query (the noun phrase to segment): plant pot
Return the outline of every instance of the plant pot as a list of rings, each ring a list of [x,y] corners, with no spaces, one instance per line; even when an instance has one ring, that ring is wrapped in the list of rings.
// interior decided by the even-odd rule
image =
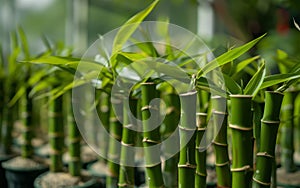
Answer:
[[[48,187],[53,187],[53,188],[60,187],[79,188],[101,188],[106,186],[102,186],[101,182],[96,179],[91,177],[92,176],[86,176],[82,179],[85,179],[85,181],[81,183],[79,184],[81,185],[69,186],[59,185],[55,184],[58,182],[51,181],[52,184]],[[42,181],[43,183],[43,178],[47,178],[45,177],[50,174],[50,172],[45,172],[37,177],[34,182],[34,187],[37,188],[43,188]],[[71,176],[70,175],[66,173],[52,173],[53,174],[57,174],[57,176],[62,176],[62,174]],[[61,183],[63,183],[62,181]],[[45,186],[47,187],[49,186]]]
[[[13,188],[32,188],[35,178],[42,173],[48,170],[48,167],[44,165],[29,166],[25,167],[21,166],[20,167],[16,166],[12,166],[11,163],[14,158],[3,163],[2,164],[2,165],[5,170],[5,175],[7,180],[8,186],[8,187]]]
[[[7,185],[7,181],[5,175],[5,170],[2,166],[2,163],[14,157],[16,155],[4,155],[0,156],[0,186],[1,188],[5,188],[9,185]]]

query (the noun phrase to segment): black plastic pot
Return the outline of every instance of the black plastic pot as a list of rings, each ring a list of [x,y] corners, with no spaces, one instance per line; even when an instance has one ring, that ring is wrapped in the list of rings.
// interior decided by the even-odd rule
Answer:
[[[7,155],[3,156],[0,156],[0,186],[1,188],[5,188],[8,187],[7,182],[5,175],[5,171],[3,167],[2,168],[2,163],[14,157],[16,155]]]
[[[91,177],[91,179],[87,181],[80,185],[69,187],[70,188],[101,188],[103,187],[103,188],[105,187],[100,184],[102,183],[96,179]],[[34,188],[42,188],[41,183],[44,176],[48,173],[50,172],[46,172],[42,174],[37,177],[34,182]]]
[[[2,163],[3,167],[5,170],[5,174],[9,188],[33,188],[34,180],[41,174],[47,171],[48,169],[48,167],[42,165],[37,167],[31,168],[17,168],[15,167],[13,168],[6,164],[6,162]]]

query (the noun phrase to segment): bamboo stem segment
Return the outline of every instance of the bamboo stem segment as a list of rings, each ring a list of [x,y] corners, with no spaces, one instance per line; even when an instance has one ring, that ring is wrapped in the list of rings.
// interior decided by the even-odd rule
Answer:
[[[160,151],[151,152],[150,147],[160,143],[161,141],[158,123],[159,117],[159,108],[158,104],[149,104],[152,100],[158,97],[158,93],[156,89],[156,84],[153,82],[146,82],[141,85],[142,103],[142,107],[143,133],[143,144],[145,156],[146,170],[146,181],[147,185],[151,188],[160,187],[164,187],[164,183],[162,173],[161,163],[157,163],[157,161],[160,161]]]
[[[132,127],[136,127],[136,120],[132,118],[130,118],[130,114],[132,114],[136,117],[137,109],[137,100],[132,98],[129,99],[129,101],[125,97],[123,104],[123,123],[122,142],[120,162],[120,167],[119,178],[118,187],[122,187],[133,188],[135,184],[134,177],[134,160],[135,152],[132,148],[135,144],[135,140],[136,136],[135,132]],[[127,104],[125,103],[129,103],[129,107]],[[128,165],[125,164],[130,164]]]
[[[238,188],[242,187],[246,188],[250,188],[251,186],[253,170],[253,128],[252,115],[251,104],[252,96],[248,95],[230,95],[231,105],[231,119],[229,127],[231,128],[232,134],[232,169],[231,167],[232,175],[232,188]]]
[[[61,96],[54,100],[49,110],[49,138],[51,151],[50,152],[50,161],[51,159],[50,166],[50,171],[53,172],[59,172],[63,171],[63,163],[62,158],[64,147],[64,133],[63,118],[62,114],[63,104],[63,97]]]
[[[259,152],[255,155],[257,156],[256,167],[255,173],[253,177],[254,182],[253,183],[253,187],[257,188],[264,187],[270,187],[271,183],[271,176],[273,164],[275,160],[275,148],[278,129],[280,121],[279,118],[283,96],[281,93],[275,92],[265,91],[265,104],[263,117],[261,121],[260,148]]]
[[[294,153],[294,105],[296,97],[298,93],[297,91],[288,91],[284,92],[284,97],[282,107],[282,125],[283,125],[281,129],[281,146],[282,150],[281,157],[281,163],[286,172],[292,172],[296,171],[296,167],[295,167],[293,155]]]
[[[214,147],[216,158],[216,168],[217,182],[218,186],[223,187],[231,187],[231,181],[230,162],[228,153],[227,132],[227,126],[228,122],[227,121],[228,117],[226,103],[226,99],[222,97],[217,96],[213,96],[211,100],[212,100],[212,111],[214,123],[215,136],[214,143]]]
[[[179,130],[180,128],[180,155],[178,167],[179,181],[179,187],[183,188],[188,187],[195,187],[195,182],[196,162],[195,158],[196,154],[196,127],[197,129],[196,122],[196,108],[197,92],[192,92],[185,93],[180,95],[181,103],[181,116]]]
[[[108,163],[109,175],[107,178],[106,183],[108,187],[117,187],[117,184],[119,176],[119,164],[120,158],[121,148],[117,142],[121,142],[122,136],[122,125],[123,107],[123,103],[122,98],[118,95],[113,95],[111,96],[111,100],[110,121],[109,129],[110,135],[109,142],[108,155],[108,159],[109,159]]]
[[[206,125],[207,114],[205,113],[197,113],[196,116],[197,120],[196,121],[197,125],[196,142],[196,163],[197,165],[195,175],[195,187],[198,188],[205,188],[206,186],[206,179],[207,175],[206,166],[206,147],[201,146],[201,142],[203,139],[207,139],[204,136],[204,134],[206,130],[207,124]]]

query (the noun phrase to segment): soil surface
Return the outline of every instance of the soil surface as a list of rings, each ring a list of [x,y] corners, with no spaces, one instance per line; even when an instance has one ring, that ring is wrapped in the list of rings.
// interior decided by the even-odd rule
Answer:
[[[280,169],[277,169],[277,179],[278,185],[284,185],[295,186],[300,187],[300,172],[299,170],[293,173],[289,173],[285,172],[286,171],[282,168],[278,168]]]
[[[98,176],[102,175],[105,176],[109,175],[109,170],[107,166],[107,165],[102,162],[99,162],[99,161],[95,163],[90,166],[90,170],[92,173],[96,173],[92,175]]]
[[[17,157],[16,157],[5,162],[5,167],[16,169],[15,168],[29,169],[38,168],[46,166],[43,160],[39,158],[35,158],[37,157],[30,159],[21,157],[21,156]]]
[[[94,152],[89,146],[85,145],[84,144],[81,148],[81,157],[82,163],[87,163],[95,161],[99,158],[98,157],[97,153]],[[69,152],[66,152],[63,157],[64,161],[65,162],[67,163],[70,159],[70,157],[68,153]]]
[[[91,178],[87,172],[83,171],[82,172],[82,176],[80,177],[76,177],[72,176],[68,173],[62,172],[58,172],[56,173],[50,172],[46,174],[37,180],[37,183],[43,188],[61,188],[65,187],[78,186],[82,185],[87,181],[91,179]]]

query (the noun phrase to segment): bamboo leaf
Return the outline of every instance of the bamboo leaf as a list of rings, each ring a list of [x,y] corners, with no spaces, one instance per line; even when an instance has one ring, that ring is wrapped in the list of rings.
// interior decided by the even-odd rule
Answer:
[[[259,90],[263,82],[266,72],[265,66],[265,62],[263,61],[262,60],[262,64],[258,70],[253,76],[249,82],[246,86],[244,90],[244,94],[247,95],[251,95],[255,96]]]
[[[286,74],[278,74],[274,75],[266,76],[260,88],[260,89],[264,89],[281,83],[296,79],[298,79],[300,78],[300,74],[298,73],[288,73]]]
[[[226,98],[228,97],[226,91],[222,90],[219,86],[215,85],[212,81],[204,77],[201,77],[196,80],[196,87],[199,91],[199,89],[206,91],[210,93],[213,93],[214,95],[218,95],[222,97]]]
[[[236,82],[233,78],[225,74],[223,74],[223,77],[225,82],[225,86],[227,90],[228,90],[230,94],[241,94],[242,90],[242,89]]]
[[[128,40],[138,27],[139,25],[145,18],[153,9],[159,1],[157,0],[155,0],[152,4],[145,9],[135,15],[128,20],[120,29],[116,35],[114,41],[113,40],[113,45],[112,54],[114,54],[121,50],[123,46]]]
[[[26,60],[30,59],[30,57],[31,57],[28,43],[27,38],[24,31],[20,26],[18,29],[18,31],[22,47],[23,52]]]
[[[246,67],[254,61],[258,59],[260,57],[258,56],[254,56],[256,57],[252,57],[242,61],[238,63],[235,69],[235,74],[234,72],[233,76],[238,73],[240,72]]]
[[[223,54],[216,58],[212,61],[205,65],[202,69],[198,71],[197,78],[198,78],[219,67],[236,59],[245,53],[249,50],[265,36],[266,34],[263,35],[239,47],[233,49]]]

